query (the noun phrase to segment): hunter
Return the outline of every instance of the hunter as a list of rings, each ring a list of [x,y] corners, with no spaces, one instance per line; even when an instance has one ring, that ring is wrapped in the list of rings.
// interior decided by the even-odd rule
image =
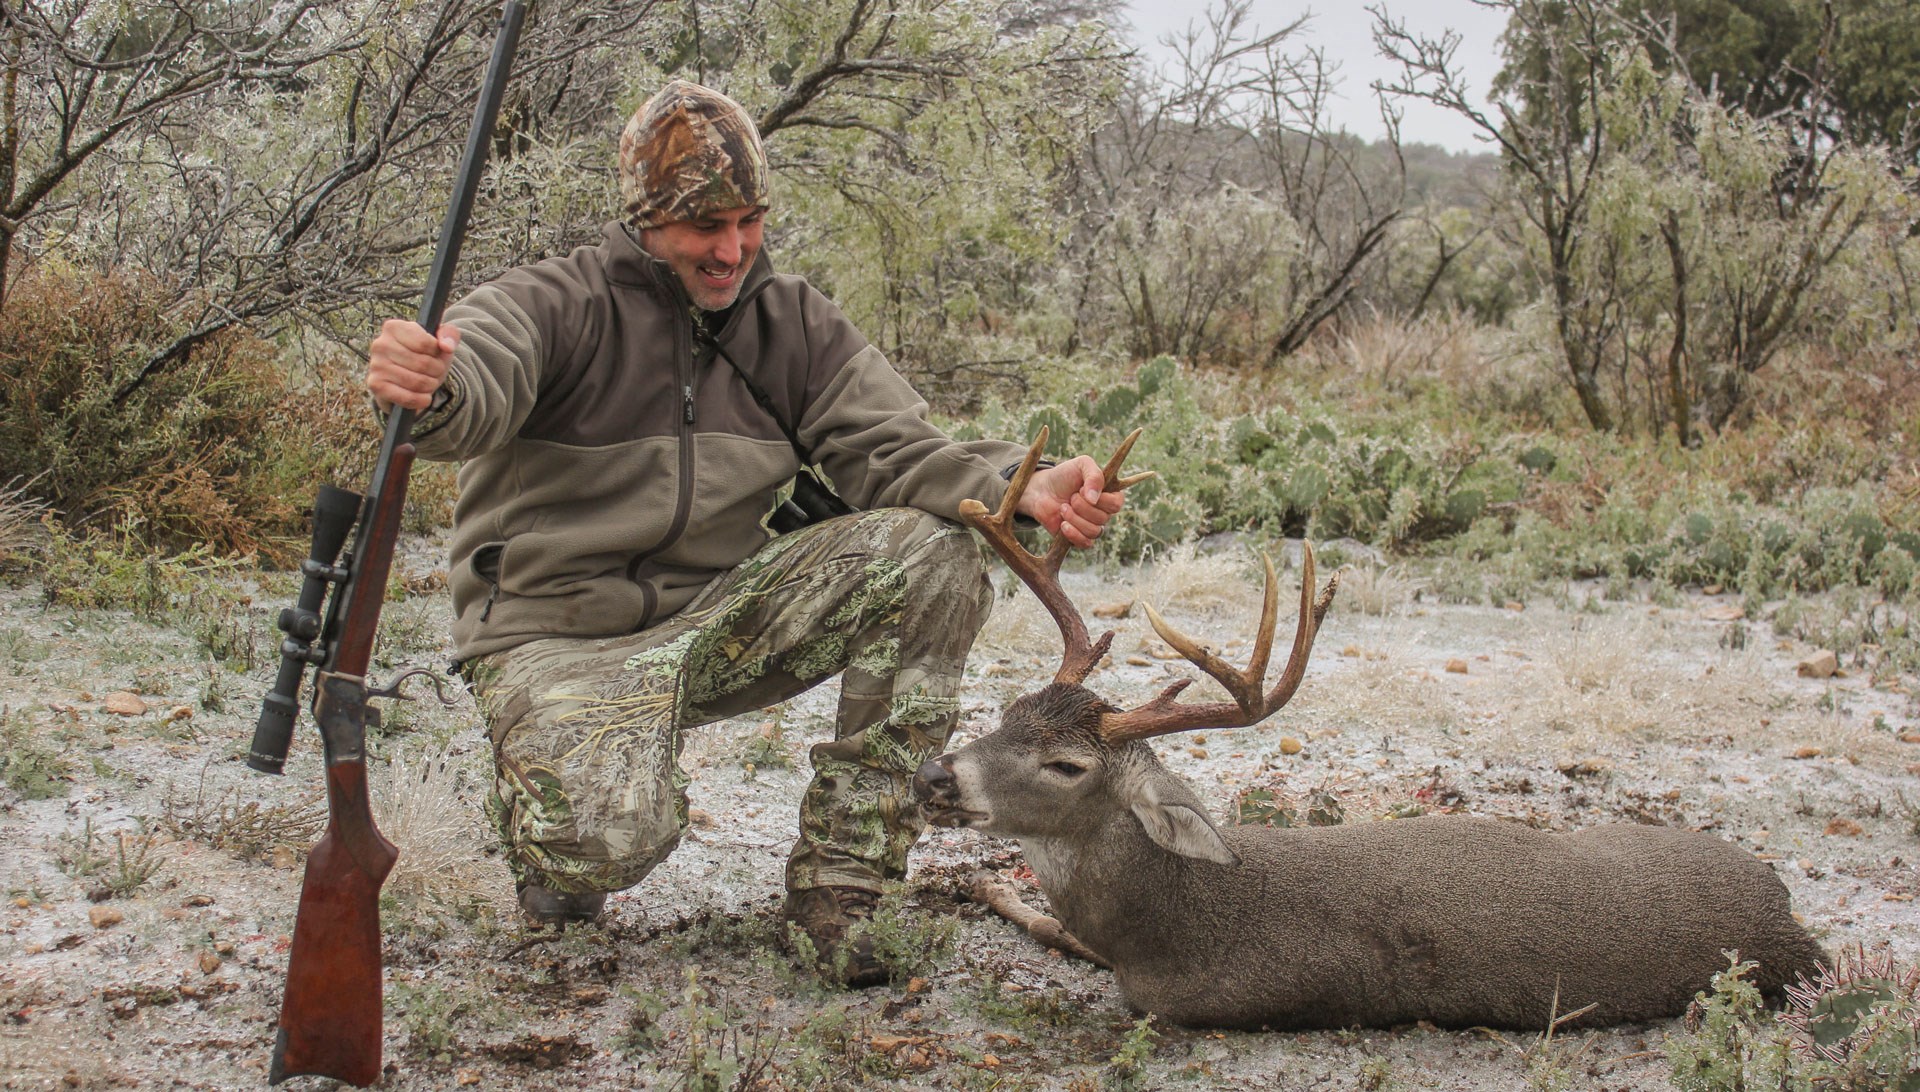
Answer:
[[[924,826],[908,785],[917,766],[942,751],[955,724],[965,659],[991,604],[982,551],[956,516],[965,498],[996,504],[1025,449],[1015,443],[953,440],[929,422],[926,403],[835,306],[801,277],[774,273],[761,245],[770,199],[768,163],[755,124],[734,100],[676,79],[637,110],[620,137],[618,170],[626,218],[603,226],[599,243],[504,274],[450,308],[436,336],[410,320],[387,320],[370,346],[366,386],[379,404],[419,411],[414,433],[420,457],[461,461],[450,561],[456,650],[489,728],[498,772],[486,802],[529,921],[553,925],[598,919],[609,893],[635,885],[675,847],[688,821],[687,776],[678,763],[682,731],[777,703],[840,674],[835,738],[811,748],[812,780],[800,804],[798,837],[787,860],[785,917],[809,936],[824,968],[851,987],[887,979],[864,930],[885,881],[904,877],[908,852]],[[1075,547],[1089,546],[1123,502],[1082,455],[1036,474],[1019,511]],[[778,492],[806,465],[818,465],[854,511],[775,537],[766,526]]]

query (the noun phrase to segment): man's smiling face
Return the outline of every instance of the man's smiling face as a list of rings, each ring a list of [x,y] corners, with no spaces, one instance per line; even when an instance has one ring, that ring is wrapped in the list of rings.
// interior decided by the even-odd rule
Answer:
[[[675,271],[695,305],[706,310],[723,310],[736,300],[746,274],[761,248],[765,207],[751,206],[709,213],[697,219],[673,222],[640,231],[641,245],[656,258],[665,261]]]

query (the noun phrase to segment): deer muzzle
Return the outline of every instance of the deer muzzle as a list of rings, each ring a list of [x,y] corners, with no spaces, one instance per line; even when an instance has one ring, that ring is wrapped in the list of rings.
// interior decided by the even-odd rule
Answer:
[[[982,817],[982,813],[971,812],[961,806],[959,783],[952,769],[952,755],[944,755],[928,761],[918,768],[912,782],[913,794],[928,822],[934,825],[956,827],[965,826],[971,821]]]

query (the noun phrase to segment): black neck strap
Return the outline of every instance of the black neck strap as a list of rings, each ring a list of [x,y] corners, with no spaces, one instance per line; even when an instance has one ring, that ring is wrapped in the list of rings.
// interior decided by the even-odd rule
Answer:
[[[706,336],[703,330],[701,340],[730,365],[745,385],[756,404],[772,418],[792,447],[803,466],[813,466],[813,458],[801,443],[795,431],[779,413],[767,392],[749,376],[716,339]]]

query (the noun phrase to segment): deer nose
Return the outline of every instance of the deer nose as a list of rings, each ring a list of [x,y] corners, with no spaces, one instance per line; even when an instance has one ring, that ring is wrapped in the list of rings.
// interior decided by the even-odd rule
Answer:
[[[950,794],[955,788],[955,778],[950,766],[951,755],[944,755],[928,761],[919,768],[913,779],[913,790],[916,801],[923,803],[930,802],[940,795]]]

